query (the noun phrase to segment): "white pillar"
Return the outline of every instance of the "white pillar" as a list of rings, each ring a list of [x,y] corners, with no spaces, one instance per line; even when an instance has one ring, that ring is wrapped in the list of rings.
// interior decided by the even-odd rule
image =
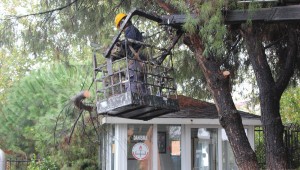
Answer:
[[[248,132],[247,131],[247,136],[250,144],[253,150],[255,151],[255,137],[254,132],[255,134],[254,127],[255,126],[251,126],[247,127],[244,128],[247,128]]]
[[[5,154],[0,148],[0,170],[5,170],[6,166],[6,163]]]
[[[114,160],[115,166],[114,170],[127,170],[127,124],[117,124],[115,127],[115,162]]]
[[[182,125],[181,142],[181,169],[183,170],[188,169],[192,169],[191,162],[192,164],[191,157],[191,126],[189,125]]]
[[[158,168],[158,153],[159,155],[158,151],[157,140],[158,142],[157,137],[157,124],[154,124],[153,127],[153,137],[152,142],[153,140],[152,144],[153,144],[152,148],[153,148],[152,153],[153,161],[152,159],[153,166],[153,170],[157,170]]]

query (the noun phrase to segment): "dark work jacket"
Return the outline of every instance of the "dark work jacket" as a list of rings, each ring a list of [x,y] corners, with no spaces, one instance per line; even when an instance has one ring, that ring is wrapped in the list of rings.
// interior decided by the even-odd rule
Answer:
[[[125,84],[126,90],[127,91],[144,94],[146,93],[146,87],[143,82],[144,82],[144,75],[140,72],[142,68],[138,61],[132,60],[129,65],[129,82],[127,83]],[[143,38],[141,33],[135,26],[131,25],[130,25],[126,28],[125,29],[125,38],[132,39],[134,40],[143,42]],[[141,45],[135,44],[133,42],[132,46],[135,51],[138,52],[138,51],[141,47]],[[128,51],[128,56],[132,58],[134,56],[133,55],[130,49],[128,47],[127,53]],[[129,84],[130,82],[130,87],[129,89]],[[142,56],[139,57],[143,58]],[[125,48],[125,43],[124,46]]]
[[[124,33],[125,31],[125,38],[132,39],[134,40],[143,42],[143,38],[141,32],[133,25],[128,25],[130,26],[126,27]],[[141,46],[137,44],[132,44],[133,49],[137,52],[140,48]],[[128,51],[130,51],[129,49]]]

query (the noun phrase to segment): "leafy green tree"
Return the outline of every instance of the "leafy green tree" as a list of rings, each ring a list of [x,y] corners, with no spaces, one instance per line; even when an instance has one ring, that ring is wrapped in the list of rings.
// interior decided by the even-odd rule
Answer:
[[[27,169],[30,170],[58,170],[58,168],[56,164],[52,162],[49,158],[45,158],[44,160],[37,160],[36,156],[34,154],[31,159],[31,161],[28,166]]]
[[[284,92],[280,102],[280,110],[281,116],[285,124],[292,124],[290,123],[296,124],[300,124],[300,88],[298,87],[296,88],[290,88],[288,89]]]
[[[26,52],[23,52],[16,49],[7,49],[1,48],[0,51],[0,75],[1,73],[0,82],[0,106],[3,101],[4,101],[4,97],[6,96],[7,89],[9,89],[12,85],[14,81],[18,80],[31,70],[35,62],[34,60],[26,55]]]
[[[6,98],[6,103],[0,111],[3,116],[0,120],[2,125],[0,129],[1,134],[6,134],[5,143],[1,143],[1,147],[15,151],[22,152],[27,155],[34,153],[43,158],[48,155],[54,156],[51,159],[59,160],[56,156],[64,160],[69,160],[66,158],[76,155],[77,159],[73,159],[73,163],[69,166],[75,166],[76,161],[80,161],[88,155],[91,160],[96,159],[97,155],[95,149],[87,146],[88,142],[80,140],[82,133],[79,129],[73,133],[76,134],[77,143],[76,147],[68,140],[64,140],[70,138],[72,126],[80,112],[74,106],[70,97],[74,95],[83,88],[88,89],[91,84],[91,79],[87,79],[92,67],[89,65],[74,66],[76,65],[52,64],[31,73],[18,81],[11,88]],[[90,132],[90,138],[96,138],[93,128]],[[78,152],[69,151],[65,148],[75,148]],[[64,166],[67,162],[60,162],[59,166]],[[96,166],[97,164],[92,164]]]

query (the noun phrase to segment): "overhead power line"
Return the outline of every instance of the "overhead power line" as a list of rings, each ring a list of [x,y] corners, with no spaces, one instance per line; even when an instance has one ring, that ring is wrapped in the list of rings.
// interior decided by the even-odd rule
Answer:
[[[72,5],[78,1],[80,0],[75,0],[69,3],[64,6],[63,6],[56,8],[48,10],[35,13],[28,14],[22,15],[9,15],[8,14],[9,18],[1,19],[2,20],[12,19],[13,18],[18,19],[31,16],[41,15],[54,12],[56,11],[60,11]]]

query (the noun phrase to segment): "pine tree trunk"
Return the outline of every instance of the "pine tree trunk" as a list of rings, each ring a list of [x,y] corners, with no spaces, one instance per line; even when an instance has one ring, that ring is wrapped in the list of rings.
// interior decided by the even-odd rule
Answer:
[[[214,99],[218,112],[220,123],[225,130],[229,140],[232,149],[235,156],[236,162],[239,168],[239,169],[248,170],[246,169],[252,170],[259,169],[257,159],[255,154],[251,147],[247,137],[243,126],[241,117],[234,105],[231,94],[231,89],[228,74],[224,74],[219,70],[220,66],[218,63],[211,58],[202,56],[202,50],[203,48],[200,39],[199,35],[191,35],[190,37],[192,48],[193,46],[195,56],[196,56],[198,63],[204,74],[209,88],[213,95]]]
[[[297,50],[297,41],[296,36],[292,30],[289,31],[289,38],[287,46],[286,60],[284,64],[284,69],[281,69],[280,76],[275,83],[270,67],[269,67],[267,59],[262,42],[262,35],[260,31],[264,29],[258,26],[245,30],[243,35],[245,39],[248,53],[250,61],[253,67],[259,89],[259,95],[261,111],[261,119],[263,126],[266,150],[266,168],[272,170],[283,169],[287,169],[287,157],[283,139],[284,127],[281,120],[280,113],[280,99],[282,94],[284,90],[287,86],[289,81],[293,74],[294,69],[293,64],[296,58]]]

